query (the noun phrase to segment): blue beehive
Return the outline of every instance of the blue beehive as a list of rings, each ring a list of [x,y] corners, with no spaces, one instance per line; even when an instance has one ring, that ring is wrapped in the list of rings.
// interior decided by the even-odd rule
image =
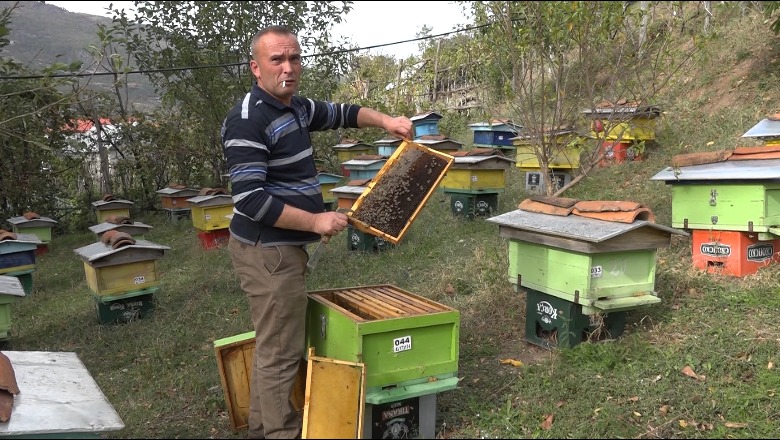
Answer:
[[[390,157],[400,145],[403,139],[391,138],[387,138],[385,139],[378,140],[373,143],[377,146],[378,155],[385,157]]]
[[[489,122],[482,122],[469,124],[469,128],[474,132],[474,146],[482,146],[489,147],[493,146],[506,147],[512,147],[513,143],[511,139],[517,136],[522,127],[508,120],[495,119]]]
[[[376,155],[365,155],[361,156],[358,156],[353,159],[341,164],[349,173],[350,179],[371,179],[375,177],[387,161],[388,158]]]
[[[415,140],[416,139],[424,135],[435,135],[439,134],[439,129],[438,125],[439,121],[443,116],[435,112],[427,112],[413,116],[409,119],[413,122]]]

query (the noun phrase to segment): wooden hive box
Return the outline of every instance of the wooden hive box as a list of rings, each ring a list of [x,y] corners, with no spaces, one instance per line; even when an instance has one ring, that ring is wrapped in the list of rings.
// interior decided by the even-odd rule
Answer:
[[[189,204],[186,200],[199,195],[199,190],[192,188],[176,188],[166,187],[155,192],[160,195],[161,206],[165,209],[189,209]]]
[[[342,163],[342,168],[348,172],[344,173],[351,178],[349,179],[371,179],[375,177],[382,168],[384,164],[389,160],[387,158],[376,155],[367,155],[365,156],[358,156],[352,159]]]
[[[12,232],[19,233],[34,234],[40,239],[43,244],[47,244],[51,242],[52,238],[52,229],[58,222],[48,217],[42,217],[35,219],[29,220],[23,216],[9,218],[8,221],[12,226]]]
[[[775,115],[771,118],[765,118],[758,123],[741,136],[743,138],[751,138],[763,141],[765,146],[780,146],[780,115]]]
[[[582,112],[586,117],[592,120],[589,136],[603,140],[616,141],[650,141],[655,139],[656,120],[661,114],[660,108],[655,106],[644,106],[626,105],[621,106],[587,109]]]
[[[144,240],[145,236],[153,227],[141,222],[134,222],[131,224],[117,224],[109,222],[104,222],[100,224],[91,226],[88,229],[96,235],[97,241],[101,240],[102,235],[106,232],[113,230],[120,232],[126,233],[138,240]]]
[[[455,190],[472,192],[487,191],[503,191],[505,187],[505,171],[515,162],[501,155],[490,155],[486,156],[474,155],[466,155],[458,156],[456,152],[454,163],[441,181],[440,186],[443,190]]]
[[[202,231],[211,231],[219,229],[224,229],[229,227],[229,220],[225,217],[233,211],[233,201],[230,195],[218,194],[220,195],[209,195],[197,196],[186,200],[191,206],[192,220],[194,227]]]
[[[583,305],[583,313],[615,312],[660,302],[655,291],[656,248],[669,246],[673,234],[688,236],[685,232],[639,219],[630,224],[598,220],[574,215],[564,217],[530,212],[517,209],[486,220],[498,224],[500,237],[509,239],[508,248],[509,257],[508,280],[516,288],[525,287]]]
[[[421,138],[415,139],[415,142],[436,151],[439,151],[451,155],[456,152],[462,150],[463,144],[454,140],[446,138],[443,136],[422,136]]]
[[[372,145],[357,141],[346,141],[331,147],[336,153],[338,162],[342,164],[341,169],[342,174],[346,177],[350,177],[349,170],[344,167],[342,163],[349,161],[357,156],[366,155],[371,155],[376,154],[377,146]]]
[[[366,366],[367,403],[379,403],[395,394],[409,392],[410,388],[382,389],[395,385],[418,386],[421,395],[453,388],[457,383],[460,313],[456,310],[391,285],[373,285],[367,286],[310,291],[307,312],[307,342],[319,356],[351,362],[363,362]]]
[[[35,251],[42,242],[36,235],[18,233],[15,240],[8,239],[0,241],[0,274],[5,274],[35,269],[36,259]]]
[[[328,203],[335,202],[336,198],[331,192],[344,177],[340,175],[324,172],[320,172],[317,176],[321,189],[323,197],[323,202]]]
[[[25,297],[25,291],[19,279],[15,277],[0,275],[0,340],[4,340],[8,338],[8,333],[11,327],[12,303],[16,301],[19,297]]]
[[[444,117],[436,112],[427,112],[412,116],[410,119],[413,123],[414,137],[418,138],[425,135],[439,135],[439,121]]]
[[[550,160],[548,166],[553,169],[579,169],[580,165],[580,157],[584,149],[583,138],[577,135],[573,130],[563,129],[546,134],[547,141],[552,147],[554,154]],[[512,138],[513,144],[516,148],[515,161],[516,168],[526,171],[538,171],[541,167],[538,159],[535,153],[535,148],[532,140],[529,135],[525,135]]]
[[[468,125],[473,132],[473,142],[474,146],[487,147],[492,147],[496,146],[505,147],[509,147],[513,146],[512,138],[516,137],[522,129],[522,127],[507,120],[497,120],[499,119],[488,122],[481,122]]]
[[[390,157],[394,152],[400,145],[403,140],[395,138],[388,138],[375,141],[374,144],[377,148],[377,154],[384,157]]]
[[[353,205],[358,198],[367,190],[370,179],[358,179],[349,181],[346,185],[334,188],[329,191],[336,197],[337,204],[337,208],[351,210]]]
[[[686,229],[709,229],[751,232],[757,232],[761,240],[776,238],[771,235],[780,235],[780,174],[780,159],[729,161],[676,168],[668,167],[653,176],[651,180],[663,181],[672,187],[672,227]]]
[[[135,244],[128,245],[115,249],[101,242],[95,243],[73,250],[83,261],[87,283],[93,294],[99,297],[109,297],[136,292],[158,286],[160,282],[159,260],[170,247],[157,244],[144,240],[136,240]]]
[[[92,205],[96,212],[97,220],[97,224],[105,222],[108,217],[115,216],[130,217],[131,215],[130,211],[133,204],[133,202],[126,200],[113,200],[107,201],[100,200],[92,202]]]

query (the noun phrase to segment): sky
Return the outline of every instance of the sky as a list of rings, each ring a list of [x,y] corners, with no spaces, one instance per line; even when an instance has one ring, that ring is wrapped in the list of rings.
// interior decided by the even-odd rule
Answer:
[[[333,36],[349,38],[355,46],[365,47],[414,39],[424,24],[432,28],[432,35],[440,34],[452,31],[456,26],[468,22],[460,6],[452,2],[432,1],[397,1],[387,2],[365,1],[354,1],[352,10],[346,16],[344,22],[334,26]],[[131,10],[133,1],[46,1],[69,11],[107,16],[106,7],[113,2],[114,8]],[[418,53],[418,41],[372,49],[369,53],[375,55],[389,55],[401,59]]]

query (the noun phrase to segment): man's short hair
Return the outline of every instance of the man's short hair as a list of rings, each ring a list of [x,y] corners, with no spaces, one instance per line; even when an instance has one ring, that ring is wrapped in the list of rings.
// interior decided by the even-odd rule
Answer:
[[[254,60],[255,56],[255,48],[258,41],[265,35],[270,33],[280,35],[291,35],[297,37],[297,35],[286,27],[281,25],[271,25],[262,29],[256,33],[252,39],[251,44],[250,51],[250,55]]]

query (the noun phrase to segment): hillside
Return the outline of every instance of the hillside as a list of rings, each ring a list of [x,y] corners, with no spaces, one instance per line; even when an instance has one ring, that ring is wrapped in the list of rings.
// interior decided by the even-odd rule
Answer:
[[[100,44],[97,36],[98,24],[110,25],[112,19],[94,15],[70,12],[57,6],[35,1],[21,1],[12,16],[10,39],[10,44],[0,51],[0,56],[7,57],[33,70],[37,70],[56,61],[69,63],[79,59],[87,72],[94,71],[95,58],[84,49],[91,44]],[[150,110],[160,103],[150,83],[140,74],[130,75],[129,98],[140,112]],[[110,90],[109,77],[98,77],[91,78],[90,88],[100,91]],[[18,2],[1,0],[0,8],[8,8]]]

